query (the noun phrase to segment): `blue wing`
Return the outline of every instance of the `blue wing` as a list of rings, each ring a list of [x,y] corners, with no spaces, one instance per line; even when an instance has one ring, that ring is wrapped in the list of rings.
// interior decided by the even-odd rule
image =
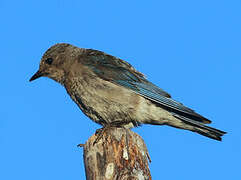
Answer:
[[[195,112],[191,109],[176,101],[171,98],[170,94],[169,94],[146,79],[143,74],[134,69],[130,64],[122,60],[104,53],[99,51],[94,50],[90,50],[86,64],[88,66],[100,77],[103,79],[124,87],[132,90],[136,93],[150,100],[155,103],[159,106],[175,114],[189,118],[193,120],[198,121],[204,123],[211,123],[211,121]]]

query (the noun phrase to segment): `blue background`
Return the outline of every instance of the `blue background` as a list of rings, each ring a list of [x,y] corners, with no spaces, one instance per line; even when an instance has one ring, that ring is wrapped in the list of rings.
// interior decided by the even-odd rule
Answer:
[[[82,154],[82,149],[75,146],[79,143],[84,143],[100,126],[94,123],[85,116],[69,98],[64,88],[50,79],[42,78],[32,83],[28,82],[29,78],[37,71],[41,56],[49,47],[58,42],[66,42],[81,47],[98,49],[128,61],[140,71],[147,75],[148,79],[172,94],[173,98],[192,108],[213,121],[212,126],[228,132],[221,143],[190,132],[167,127],[145,125],[133,130],[143,137],[147,145],[152,161],[150,168],[154,180],[161,179],[175,180],[180,179],[190,180],[217,179],[241,179],[241,122],[240,99],[241,87],[240,83],[241,73],[241,0],[203,0],[197,1],[189,0],[149,1],[131,0],[113,1],[101,0],[89,1],[73,0],[31,1],[33,0],[14,1],[0,0],[0,8],[1,25],[0,30],[0,59],[1,63],[0,80],[1,84],[0,155],[0,179],[4,180],[25,179],[23,180],[80,179],[85,178]]]

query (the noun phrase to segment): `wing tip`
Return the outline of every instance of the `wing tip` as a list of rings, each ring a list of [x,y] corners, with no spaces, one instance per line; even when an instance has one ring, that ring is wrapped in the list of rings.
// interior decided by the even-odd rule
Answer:
[[[205,118],[203,121],[204,124],[211,124],[212,122],[212,121]]]

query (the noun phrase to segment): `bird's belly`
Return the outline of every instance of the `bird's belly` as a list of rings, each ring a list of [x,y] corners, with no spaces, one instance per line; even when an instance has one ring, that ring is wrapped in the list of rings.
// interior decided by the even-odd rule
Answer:
[[[148,100],[132,91],[126,88],[119,86],[107,81],[103,81],[93,80],[88,79],[88,83],[82,82],[78,83],[78,86],[72,86],[71,91],[67,93],[69,93],[72,98],[83,112],[91,119],[97,123],[102,125],[111,124],[115,124],[117,121],[119,125],[121,124],[125,126],[130,123],[136,126],[142,123],[150,123],[157,122],[161,125],[160,119],[164,120],[167,112],[158,107]]]
[[[87,97],[83,96],[79,98],[77,98],[78,104],[82,111],[89,117],[96,122],[103,125],[108,124],[114,124],[116,123],[125,125],[129,123],[130,122],[135,120],[134,116],[135,112],[135,108],[131,102],[131,99],[128,100],[124,96],[123,99],[119,100],[117,102],[117,98],[108,98],[101,96],[91,96]],[[126,99],[125,101],[122,100],[124,99]]]
[[[137,105],[139,100],[139,96],[133,92],[125,88],[123,88],[108,82],[102,82],[98,84],[96,81],[93,88],[93,84],[89,84],[86,86],[78,87],[78,89],[74,91],[69,93],[72,98],[84,113],[90,118],[97,123],[102,125],[111,124],[117,123],[124,126],[131,122],[135,125],[137,125],[135,115],[136,110],[135,108]]]

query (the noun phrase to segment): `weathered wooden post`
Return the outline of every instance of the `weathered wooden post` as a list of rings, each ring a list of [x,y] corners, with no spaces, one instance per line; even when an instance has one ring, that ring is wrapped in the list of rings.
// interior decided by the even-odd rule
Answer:
[[[91,136],[83,146],[84,148],[84,160],[86,176],[86,180],[151,180],[151,176],[150,171],[148,165],[148,159],[150,160],[146,146],[143,140],[139,135],[128,129],[120,128],[109,128],[103,133],[103,137],[96,143],[94,144],[96,139],[96,135]]]

